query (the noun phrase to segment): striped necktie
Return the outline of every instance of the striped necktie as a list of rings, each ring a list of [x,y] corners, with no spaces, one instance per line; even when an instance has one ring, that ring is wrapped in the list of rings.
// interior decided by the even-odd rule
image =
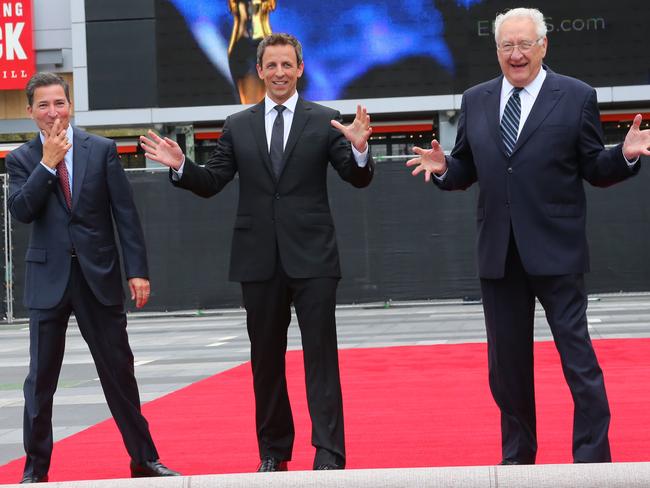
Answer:
[[[71,209],[72,200],[69,179],[69,175],[64,159],[57,164],[56,169],[60,185],[68,208]]]
[[[513,92],[507,102],[501,120],[500,127],[505,148],[508,156],[510,156],[517,141],[519,125],[521,113],[521,102],[519,94],[523,88],[514,88]]]

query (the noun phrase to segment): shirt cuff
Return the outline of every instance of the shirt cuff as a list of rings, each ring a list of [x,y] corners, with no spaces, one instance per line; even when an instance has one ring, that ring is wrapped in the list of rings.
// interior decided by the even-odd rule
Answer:
[[[435,178],[439,181],[443,181],[445,178],[448,172],[448,168],[442,175],[438,175],[434,173],[431,173],[433,176]]]
[[[638,156],[633,160],[631,161],[626,158],[624,154],[623,156],[627,163],[630,168],[636,165],[640,158],[640,156]]]
[[[366,144],[366,148],[363,152],[359,152],[355,147],[354,145],[351,145],[352,151],[356,162],[358,166],[358,167],[363,168],[367,165],[369,146],[370,145]]]
[[[51,168],[43,163],[43,161],[40,161],[40,164],[47,170],[52,174],[55,175],[57,174],[56,170],[53,168]]]
[[[183,157],[181,165],[178,169],[179,170],[174,170],[172,167],[172,180],[174,181],[178,181],[182,178],[185,162],[185,155],[183,155]]]

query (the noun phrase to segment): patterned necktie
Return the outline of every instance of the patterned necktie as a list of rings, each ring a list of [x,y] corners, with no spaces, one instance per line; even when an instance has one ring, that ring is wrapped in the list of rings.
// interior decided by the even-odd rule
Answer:
[[[284,123],[283,112],[287,107],[280,105],[276,105],[274,108],[278,113],[273,124],[271,136],[270,149],[269,153],[276,179],[280,176],[282,169],[284,146]]]
[[[508,156],[510,156],[517,141],[519,125],[521,113],[521,102],[519,94],[523,88],[514,88],[514,90],[507,102],[501,120],[500,127],[505,148]]]
[[[70,187],[69,180],[69,175],[64,159],[57,164],[56,169],[60,185],[66,202],[69,209],[71,209],[72,200]]]

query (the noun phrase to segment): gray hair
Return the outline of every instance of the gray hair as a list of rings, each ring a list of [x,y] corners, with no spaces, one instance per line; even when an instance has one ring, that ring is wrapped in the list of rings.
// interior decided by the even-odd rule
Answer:
[[[288,45],[293,46],[296,54],[297,63],[298,67],[303,61],[302,47],[299,41],[295,37],[290,34],[284,33],[272,33],[263,39],[258,46],[256,56],[258,65],[262,67],[262,60],[265,49],[269,46],[282,45]]]
[[[63,87],[67,101],[70,103],[70,91],[68,83],[59,75],[51,72],[37,72],[29,79],[25,90],[29,106],[33,106],[34,94],[36,88],[54,85],[59,85]]]
[[[499,36],[500,28],[503,22],[509,19],[516,18],[528,18],[532,20],[535,26],[537,37],[542,39],[547,33],[547,29],[543,14],[540,10],[533,8],[515,8],[497,15],[494,25],[495,42],[499,43]]]

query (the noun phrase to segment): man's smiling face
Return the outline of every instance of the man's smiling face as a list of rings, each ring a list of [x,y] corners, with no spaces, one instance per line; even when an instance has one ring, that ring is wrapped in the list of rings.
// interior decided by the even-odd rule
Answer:
[[[272,45],[265,48],[262,58],[262,65],[257,65],[258,76],[264,81],[268,97],[278,104],[282,104],[294,94],[296,90],[297,81],[302,75],[304,67],[304,62],[298,66],[296,52],[293,46],[289,45]]]
[[[525,87],[533,81],[539,72],[547,49],[547,38],[545,37],[538,41],[539,38],[536,31],[534,22],[528,17],[514,17],[503,22],[500,28],[497,53],[499,64],[506,79],[515,87]],[[509,53],[505,52],[500,48],[504,45],[515,45],[514,50]],[[532,47],[524,52],[520,49],[521,43],[532,43]]]

